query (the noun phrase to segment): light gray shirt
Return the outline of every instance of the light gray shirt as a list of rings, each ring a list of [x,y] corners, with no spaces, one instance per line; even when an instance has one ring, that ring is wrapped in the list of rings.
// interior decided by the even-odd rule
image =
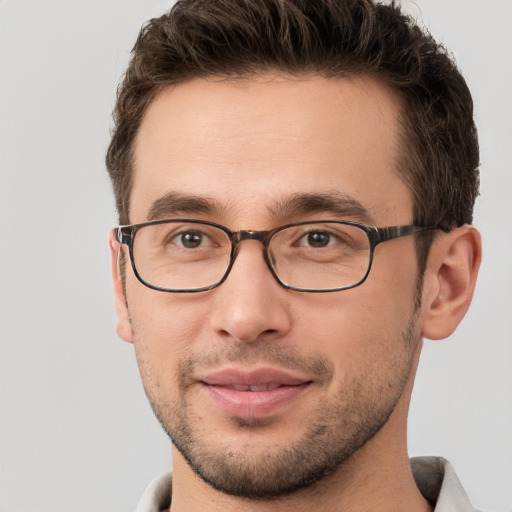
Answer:
[[[426,499],[435,506],[435,512],[478,512],[471,504],[453,468],[447,460],[439,457],[416,457],[411,459],[411,467],[417,486]],[[135,512],[160,512],[169,508],[171,503],[171,492],[172,486],[171,473],[166,473],[154,479],[147,488]]]

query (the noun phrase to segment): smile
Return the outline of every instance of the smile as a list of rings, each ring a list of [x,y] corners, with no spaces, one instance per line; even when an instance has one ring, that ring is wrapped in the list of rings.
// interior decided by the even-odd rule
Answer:
[[[260,368],[249,371],[240,369],[230,368],[208,374],[199,380],[201,388],[214,405],[230,416],[247,419],[252,418],[262,418],[270,416],[293,402],[312,384],[311,380],[291,375],[280,370]]]

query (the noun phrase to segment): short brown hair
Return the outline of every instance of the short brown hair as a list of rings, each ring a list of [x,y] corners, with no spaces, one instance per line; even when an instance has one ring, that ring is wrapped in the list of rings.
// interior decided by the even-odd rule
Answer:
[[[474,124],[472,97],[464,80],[447,51],[405,14],[394,1],[387,5],[365,0],[181,0],[165,15],[151,20],[142,28],[132,53],[132,58],[118,93],[114,114],[115,127],[105,160],[113,185],[120,222],[129,223],[129,196],[132,184],[134,140],[148,105],[164,87],[200,77],[249,77],[262,72],[277,72],[292,75],[312,75],[334,78],[365,74],[379,77],[395,90],[401,100],[402,145],[397,166],[398,172],[411,191],[414,204],[414,224],[436,226],[447,230],[471,222],[474,202],[478,193],[478,172],[479,158],[477,132]],[[422,272],[428,255],[429,240],[422,249],[420,237],[419,256]]]

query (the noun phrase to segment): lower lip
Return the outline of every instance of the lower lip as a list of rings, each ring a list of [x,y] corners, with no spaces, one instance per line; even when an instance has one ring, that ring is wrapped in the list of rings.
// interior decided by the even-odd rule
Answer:
[[[247,419],[267,417],[296,399],[302,393],[309,387],[310,383],[299,384],[301,385],[287,386],[283,386],[272,390],[258,391],[240,391],[220,386],[203,384],[203,389],[218,407],[226,413],[232,416]]]

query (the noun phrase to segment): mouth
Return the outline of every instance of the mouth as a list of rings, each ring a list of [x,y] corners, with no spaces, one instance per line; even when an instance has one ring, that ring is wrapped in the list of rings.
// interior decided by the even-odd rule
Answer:
[[[214,405],[230,416],[247,419],[256,418],[265,418],[292,404],[312,385],[313,381],[281,370],[266,368],[259,368],[250,370],[237,368],[227,368],[203,376],[198,380],[201,388]]]

